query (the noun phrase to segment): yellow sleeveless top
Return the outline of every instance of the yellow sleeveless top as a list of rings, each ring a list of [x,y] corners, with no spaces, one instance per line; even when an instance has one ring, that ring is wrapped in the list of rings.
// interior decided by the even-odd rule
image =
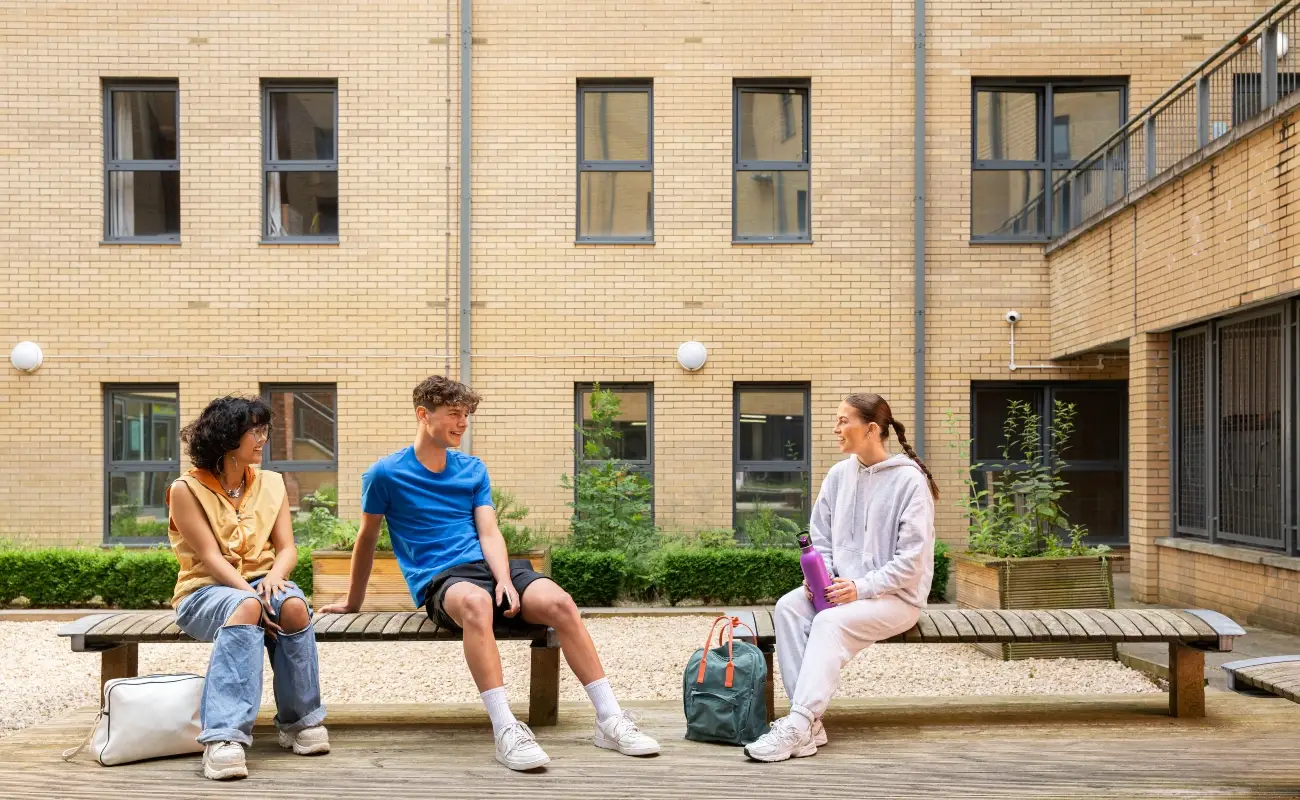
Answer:
[[[245,491],[238,500],[231,500],[223,490],[217,478],[206,470],[192,469],[176,481],[188,486],[200,505],[214,534],[223,557],[248,581],[266,574],[272,569],[276,555],[270,539],[273,526],[287,495],[283,479],[279,473],[248,467],[245,476]],[[219,583],[179,532],[169,515],[169,534],[170,544],[179,562],[179,573],[171,605],[175,608],[182,599],[201,587]],[[169,508],[171,487],[166,495]]]

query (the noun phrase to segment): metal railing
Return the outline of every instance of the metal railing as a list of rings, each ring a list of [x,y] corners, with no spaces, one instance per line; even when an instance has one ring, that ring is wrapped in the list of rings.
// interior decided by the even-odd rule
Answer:
[[[1053,239],[1077,229],[1107,209],[1128,198],[1187,157],[1246,124],[1300,88],[1300,53],[1292,49],[1300,29],[1300,0],[1282,0],[1160,96],[1014,214],[1004,226],[1031,224],[1045,216],[1045,207],[1050,196]]]

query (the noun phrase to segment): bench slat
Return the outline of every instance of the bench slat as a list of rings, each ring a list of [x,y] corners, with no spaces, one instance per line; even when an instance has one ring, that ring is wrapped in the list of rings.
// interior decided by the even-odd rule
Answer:
[[[400,633],[401,638],[405,639],[414,638],[416,634],[420,629],[423,621],[428,621],[427,613],[417,611],[413,613],[402,625]]]
[[[980,617],[990,628],[994,636],[1000,638],[1014,639],[1015,637],[1011,628],[1008,624],[995,610],[985,609],[977,609]]]
[[[1076,642],[1083,641],[1087,641],[1088,637],[1086,632],[1073,617],[1063,610],[1050,610],[1049,612],[1060,624],[1066,631],[1069,637],[1069,641]]]
[[[1177,617],[1185,622],[1195,631],[1206,638],[1218,639],[1219,633],[1205,620],[1193,614],[1190,614],[1185,611],[1180,610],[1173,612]]]
[[[118,635],[135,621],[135,614],[119,612],[95,626],[93,630],[87,633],[92,638]]]
[[[161,640],[168,641],[178,641],[184,639],[190,639],[178,625],[173,618],[162,630],[157,637]]]
[[[756,625],[755,631],[759,637],[761,641],[774,641],[775,637],[774,621],[770,612],[766,611],[759,611],[755,613]]]
[[[1017,610],[994,610],[992,613],[997,615],[1010,630],[1012,634],[1019,642],[1033,642],[1035,638],[1024,617]]]
[[[1036,609],[1023,611],[1023,614],[1039,622],[1047,632],[1049,642],[1069,642],[1070,634],[1064,627],[1052,614],[1045,610]]]
[[[402,628],[411,616],[420,612],[397,612],[392,615],[384,627],[381,633],[381,638],[385,640],[395,640],[399,638]]]
[[[170,612],[154,612],[154,613],[143,615],[124,631],[122,635],[126,638],[138,639],[143,637],[145,631],[151,627],[161,619],[165,619],[170,616]]]
[[[1141,637],[1145,640],[1159,639],[1161,635],[1159,628],[1144,615],[1140,610],[1130,609],[1125,609],[1118,612],[1132,625],[1137,628]]]
[[[1075,609],[1063,609],[1064,613],[1068,615],[1078,623],[1090,640],[1109,640],[1110,638],[1107,631],[1088,615],[1081,610]]]
[[[375,616],[377,612],[363,612],[356,615],[356,617],[348,626],[344,632],[347,636],[355,638],[359,637],[369,623]]]
[[[315,634],[318,639],[327,634],[336,626],[338,625],[341,619],[348,615],[336,614],[317,614],[314,619],[313,623],[315,630]]]
[[[932,617],[926,613],[922,613],[918,618],[917,622],[913,629],[919,633],[921,641],[926,642],[933,642],[940,641],[942,637],[939,632],[938,628]]]
[[[1146,621],[1157,629],[1161,637],[1165,639],[1171,638],[1175,639],[1179,639],[1179,632],[1170,621],[1151,609],[1144,609],[1139,612]]]
[[[954,642],[959,639],[957,630],[950,619],[943,612],[936,612],[928,615],[931,621],[937,629],[940,637],[938,641],[947,642]]]
[[[388,623],[393,616],[402,612],[379,612],[374,616],[366,627],[362,632],[362,638],[366,640],[378,640],[383,638],[382,635],[385,628]]]
[[[1030,638],[1035,642],[1050,642],[1051,636],[1047,628],[1037,614],[1030,612],[1022,612],[1018,616],[1022,623],[1027,627],[1030,632]]]
[[[1162,609],[1153,609],[1152,612],[1165,619],[1168,620],[1183,640],[1197,641],[1201,640],[1205,637],[1198,633],[1195,628],[1178,614]]]
[[[155,619],[148,627],[141,631],[142,635],[151,638],[162,637],[165,629],[173,622],[175,618],[173,612],[164,612],[156,615]]]
[[[1099,609],[1088,612],[1095,617],[1100,617],[1116,627],[1125,641],[1137,641],[1143,638],[1141,633],[1138,629],[1123,613],[1118,610]]]
[[[953,625],[956,630],[959,639],[971,641],[975,640],[978,636],[977,631],[971,622],[962,610],[947,610],[942,612],[949,620]]]
[[[1127,641],[1128,635],[1101,609],[1085,609],[1078,612],[1094,625],[1101,629],[1105,635],[1113,642]]]

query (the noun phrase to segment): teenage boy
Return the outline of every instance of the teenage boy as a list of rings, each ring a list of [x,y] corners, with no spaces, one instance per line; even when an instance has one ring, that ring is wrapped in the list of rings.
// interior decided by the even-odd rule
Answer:
[[[493,626],[522,622],[554,628],[566,660],[586,690],[596,710],[595,746],[637,756],[659,753],[659,743],[639,730],[629,714],[620,708],[604,672],[592,640],[571,597],[552,580],[532,570],[527,561],[510,562],[492,503],[488,472],[481,459],[449,449],[457,447],[481,399],[469,386],[435,375],[415,388],[413,396],[417,426],[414,444],[378,461],[364,474],[362,485],[362,524],[353,551],[349,594],[345,602],[322,608],[321,613],[351,613],[361,608],[383,519],[387,519],[394,553],[416,604],[439,626],[463,631],[463,652],[493,726],[497,761],[514,770],[536,769],[550,762],[529,727],[515,718],[509,708]]]

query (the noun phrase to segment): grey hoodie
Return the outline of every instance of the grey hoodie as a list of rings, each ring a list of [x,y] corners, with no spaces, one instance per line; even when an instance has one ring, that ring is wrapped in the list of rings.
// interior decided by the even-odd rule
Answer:
[[[821,554],[831,575],[854,579],[860,600],[893,593],[915,607],[924,608],[933,578],[934,546],[934,504],[924,472],[906,455],[898,454],[870,467],[863,466],[854,455],[832,466],[824,479],[811,516],[810,535],[815,549]]]

